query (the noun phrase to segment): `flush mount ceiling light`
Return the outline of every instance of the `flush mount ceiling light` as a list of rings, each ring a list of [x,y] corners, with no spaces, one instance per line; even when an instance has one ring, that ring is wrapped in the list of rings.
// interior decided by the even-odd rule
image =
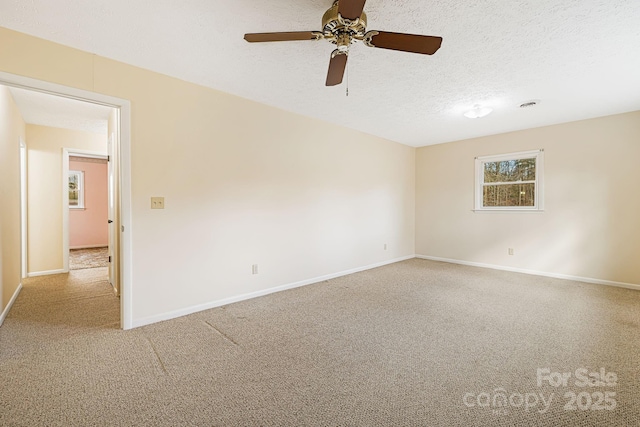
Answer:
[[[464,116],[468,118],[481,118],[486,116],[491,113],[493,109],[489,107],[483,107],[478,104],[476,104],[472,109],[464,113]]]

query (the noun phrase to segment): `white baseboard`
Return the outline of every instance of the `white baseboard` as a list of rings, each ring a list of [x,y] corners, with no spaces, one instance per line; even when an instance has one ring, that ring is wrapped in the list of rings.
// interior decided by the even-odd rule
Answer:
[[[70,246],[69,248],[70,250],[75,249],[84,249],[103,248],[107,248],[108,246],[108,244],[99,244],[95,245],[88,245],[74,246]]]
[[[637,290],[640,290],[640,284],[635,284],[620,282],[598,279],[555,273],[524,269],[513,267],[504,266],[452,259],[420,255],[416,255],[416,258],[437,261],[464,265],[499,270],[521,273],[532,275],[556,278],[576,281],[603,285],[619,287]]]
[[[20,283],[7,305],[0,315],[0,326],[2,325],[10,310],[22,288],[22,284]]]
[[[56,270],[54,270],[35,272],[30,272],[28,273],[28,277],[33,277],[49,275],[66,273],[70,272],[68,270],[60,269]]]
[[[139,319],[134,319],[131,326],[134,328],[187,315],[233,303],[254,298],[311,284],[375,268],[402,261],[415,258],[415,255],[411,255],[364,266],[326,275],[292,283],[278,286],[254,292],[239,295],[227,298],[168,312]]]

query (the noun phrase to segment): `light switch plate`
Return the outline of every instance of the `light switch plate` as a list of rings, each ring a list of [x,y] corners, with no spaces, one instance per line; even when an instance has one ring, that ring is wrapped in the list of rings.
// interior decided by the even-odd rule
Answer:
[[[151,209],[164,209],[164,197],[151,197]]]

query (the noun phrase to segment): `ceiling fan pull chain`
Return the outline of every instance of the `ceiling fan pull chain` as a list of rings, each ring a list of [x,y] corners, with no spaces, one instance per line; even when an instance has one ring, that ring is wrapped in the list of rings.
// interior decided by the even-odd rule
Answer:
[[[346,97],[350,96],[349,95],[349,63],[347,63],[346,70],[347,77],[346,88]]]

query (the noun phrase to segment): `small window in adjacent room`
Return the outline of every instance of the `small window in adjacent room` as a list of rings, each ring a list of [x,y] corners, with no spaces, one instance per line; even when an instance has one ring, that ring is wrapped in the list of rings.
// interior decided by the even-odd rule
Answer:
[[[73,171],[69,170],[69,209],[84,209],[84,171]]]
[[[475,211],[543,211],[543,150],[531,151],[480,157],[476,158],[475,207]]]

